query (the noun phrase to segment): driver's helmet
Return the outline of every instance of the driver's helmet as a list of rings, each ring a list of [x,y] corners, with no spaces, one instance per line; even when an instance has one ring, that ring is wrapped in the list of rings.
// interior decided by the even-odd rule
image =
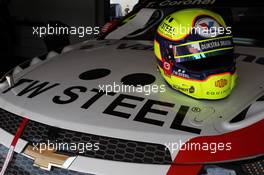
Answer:
[[[211,100],[221,99],[227,97],[235,86],[237,77],[234,55],[233,51],[234,49],[231,31],[231,27],[227,27],[222,17],[218,14],[205,9],[194,8],[188,9],[180,10],[169,15],[162,21],[158,28],[154,43],[154,48],[158,63],[158,67],[162,75],[168,84],[173,88],[192,97],[199,99],[213,99]]]

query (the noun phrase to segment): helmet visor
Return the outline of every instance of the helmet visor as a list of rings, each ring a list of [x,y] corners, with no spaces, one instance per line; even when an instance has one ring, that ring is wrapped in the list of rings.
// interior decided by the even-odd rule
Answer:
[[[210,76],[214,74],[218,74],[226,72],[234,73],[236,70],[235,62],[233,53],[228,53],[226,54],[212,57],[205,59],[201,59],[192,61],[182,62],[174,65],[176,69],[181,69],[186,71],[193,79],[202,80],[207,79],[209,75]]]
[[[171,47],[173,51],[173,56],[177,64],[178,63],[190,61],[202,59],[214,56],[221,55],[225,52],[229,52],[233,50],[233,45],[232,36],[224,36],[226,37],[222,37],[211,39],[199,41],[196,41],[184,44],[176,45],[171,45]]]

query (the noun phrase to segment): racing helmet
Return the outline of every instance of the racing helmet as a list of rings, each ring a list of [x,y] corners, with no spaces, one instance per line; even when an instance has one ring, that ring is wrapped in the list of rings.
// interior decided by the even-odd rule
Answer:
[[[227,27],[226,23],[220,15],[209,10],[197,8],[190,8],[177,11],[167,16],[158,27],[154,42],[154,50],[158,64],[158,68],[167,83],[173,88],[185,94],[197,99],[208,99],[213,100],[222,99],[228,96],[235,87],[237,78],[236,64],[234,56],[234,48],[231,27]]]

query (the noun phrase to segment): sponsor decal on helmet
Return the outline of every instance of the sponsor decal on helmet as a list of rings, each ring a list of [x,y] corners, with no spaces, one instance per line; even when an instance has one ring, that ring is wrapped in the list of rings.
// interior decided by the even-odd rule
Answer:
[[[163,64],[164,72],[166,76],[171,76],[172,72],[172,63],[170,63],[166,61],[164,61]]]
[[[164,30],[163,34],[167,36],[174,36],[175,34],[175,30],[176,28],[172,26],[167,24],[168,23],[162,23],[160,26],[160,28]],[[174,18],[169,18],[172,19]]]
[[[203,37],[208,38],[210,38],[215,37],[219,35],[219,33],[218,31],[221,26],[220,25],[217,21],[209,17],[205,17],[200,19],[195,23],[195,29],[196,33]]]
[[[171,66],[168,62],[164,62],[163,66],[165,68],[163,69],[170,70],[171,70]]]
[[[213,49],[217,49],[225,47],[233,47],[232,44],[232,40],[230,38],[226,38],[220,39],[216,38],[215,40],[211,41],[205,41],[200,43],[200,46],[201,50],[205,51]]]
[[[211,96],[215,96],[220,95],[227,93],[230,89],[226,89],[222,91],[207,91],[206,94]]]
[[[165,61],[163,65],[164,69],[169,70],[171,70],[171,66],[170,63],[166,62]]]
[[[195,91],[195,90],[194,86],[191,86],[189,90],[189,93],[194,93]]]
[[[191,93],[191,94],[195,92],[195,87],[194,86],[182,85],[173,85],[173,89],[174,88],[180,91],[184,92]]]
[[[215,87],[221,88],[225,87],[228,83],[228,80],[224,79],[221,79],[215,82]]]
[[[176,71],[174,69],[173,74],[180,77],[187,78],[189,79],[190,77],[191,76],[187,74],[185,70],[179,69]]]

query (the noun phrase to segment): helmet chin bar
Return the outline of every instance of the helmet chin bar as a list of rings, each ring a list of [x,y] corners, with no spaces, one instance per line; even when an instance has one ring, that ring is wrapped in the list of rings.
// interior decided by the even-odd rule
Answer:
[[[237,72],[232,73],[228,72],[223,73],[219,74],[214,74],[210,76],[206,77],[208,78],[204,80],[195,80],[184,77],[181,74],[180,76],[173,73],[170,75],[166,74],[163,69],[159,66],[158,66],[160,71],[162,75],[166,81],[172,88],[177,90],[185,94],[194,98],[199,99],[217,100],[226,98],[231,92],[234,89],[238,75],[237,76]]]

